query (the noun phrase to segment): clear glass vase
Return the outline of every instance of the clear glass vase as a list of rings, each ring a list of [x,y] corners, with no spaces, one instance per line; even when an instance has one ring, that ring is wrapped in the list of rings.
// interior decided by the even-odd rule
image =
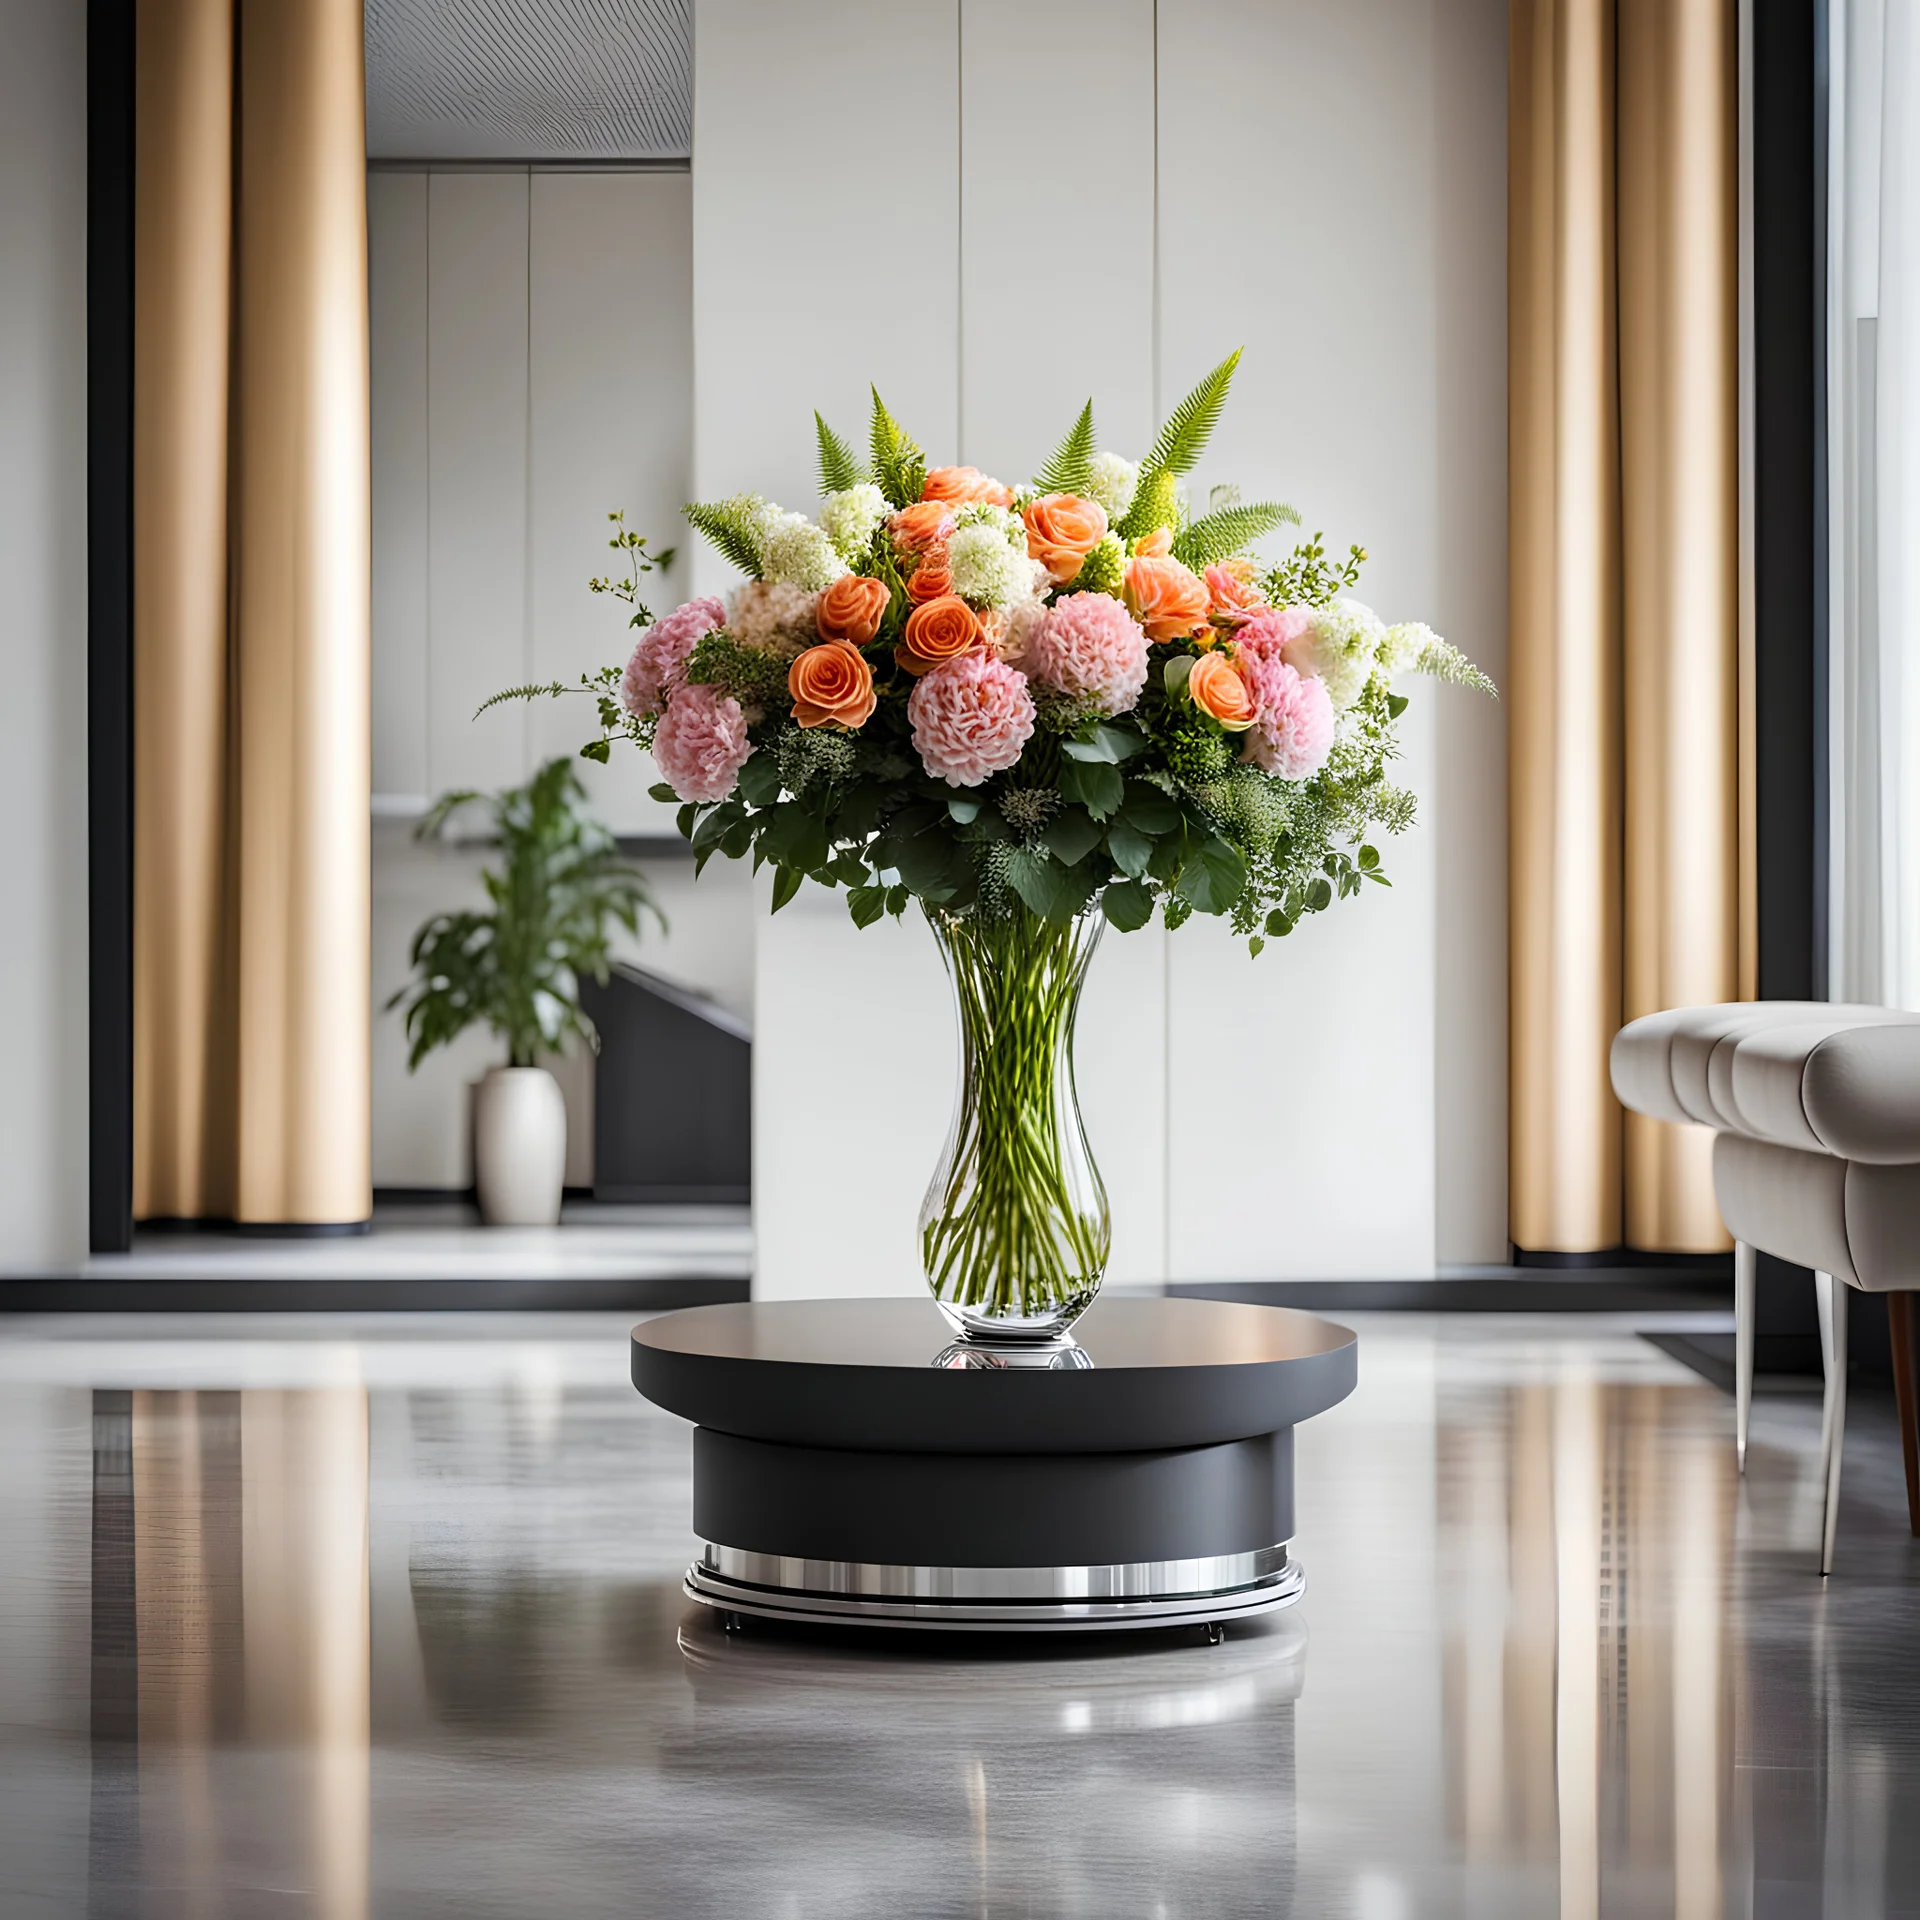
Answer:
[[[1084,1135],[1074,1082],[1071,1046],[1083,982],[1102,927],[1097,907],[1065,925],[1046,921],[1017,906],[998,916],[927,912],[955,993],[960,1043],[959,1081],[951,1130],[919,1216],[923,1257],[932,1295],[964,1339],[989,1344],[1060,1343],[1099,1290],[1111,1246],[1108,1199]]]

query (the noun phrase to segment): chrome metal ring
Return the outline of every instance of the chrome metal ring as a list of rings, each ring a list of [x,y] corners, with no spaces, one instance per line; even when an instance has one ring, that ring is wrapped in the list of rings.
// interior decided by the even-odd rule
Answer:
[[[1160,1626],[1243,1617],[1293,1603],[1305,1589],[1304,1571],[1278,1545],[1250,1553],[1166,1562],[1041,1568],[910,1567],[804,1560],[709,1545],[687,1576],[684,1589],[693,1600],[727,1611],[788,1620],[1022,1631]]]

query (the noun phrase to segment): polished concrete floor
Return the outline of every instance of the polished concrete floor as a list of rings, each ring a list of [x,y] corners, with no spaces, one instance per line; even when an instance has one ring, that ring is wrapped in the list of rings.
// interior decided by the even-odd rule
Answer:
[[[1041,1648],[721,1635],[679,1593],[689,1554],[688,1429],[632,1394],[621,1319],[0,1320],[0,1915],[647,1916],[1143,1916],[1920,1915],[1920,1544],[1908,1539],[1890,1407],[1856,1400],[1837,1575],[1815,1577],[1817,1401],[1763,1401],[1746,1482],[1733,1475],[1730,1403],[1617,1321],[1363,1316],[1360,1391],[1301,1433],[1298,1550],[1311,1576],[1305,1603],[1265,1631]]]

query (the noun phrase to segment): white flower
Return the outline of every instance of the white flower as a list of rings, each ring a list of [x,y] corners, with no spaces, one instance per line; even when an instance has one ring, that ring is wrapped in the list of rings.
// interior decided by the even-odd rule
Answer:
[[[1090,481],[1086,490],[1088,495],[1105,509],[1111,522],[1123,518],[1132,503],[1138,482],[1138,466],[1113,453],[1098,453],[1092,460]]]
[[[864,552],[878,526],[889,515],[889,505],[880,488],[873,483],[861,483],[825,498],[820,513],[820,525],[837,550],[850,561]]]
[[[1417,668],[1433,647],[1443,644],[1429,626],[1418,622],[1396,623],[1386,629],[1381,639],[1377,658],[1380,666],[1389,675]]]
[[[1316,675],[1324,681],[1336,712],[1353,706],[1381,661],[1389,633],[1373,611],[1355,600],[1337,599],[1325,607],[1314,609],[1306,632],[1284,645],[1283,658],[1300,673]]]
[[[762,577],[769,581],[795,585],[809,592],[821,591],[849,569],[827,534],[801,514],[779,513],[762,522],[760,545]]]
[[[1017,551],[999,526],[978,521],[958,527],[948,542],[948,560],[954,593],[980,606],[1007,606],[1031,593],[1033,566],[1022,547]]]

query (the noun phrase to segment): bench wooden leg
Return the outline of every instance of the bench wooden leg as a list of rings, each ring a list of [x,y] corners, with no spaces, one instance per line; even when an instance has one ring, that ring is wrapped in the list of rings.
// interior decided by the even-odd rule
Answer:
[[[1911,1533],[1920,1537],[1920,1312],[1915,1291],[1900,1291],[1887,1294],[1890,1339],[1897,1408],[1902,1440]]]

